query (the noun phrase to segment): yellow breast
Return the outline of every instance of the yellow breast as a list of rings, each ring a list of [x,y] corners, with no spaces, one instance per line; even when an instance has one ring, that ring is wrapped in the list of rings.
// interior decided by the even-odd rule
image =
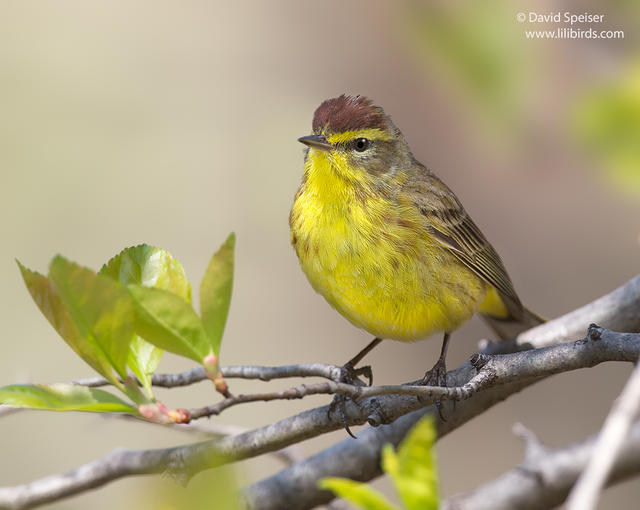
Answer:
[[[331,168],[331,162],[324,154],[311,150],[306,161],[305,173],[306,179],[296,196],[290,217],[291,239],[303,269],[314,289],[345,317],[354,324],[381,338],[409,341],[422,339],[436,332],[453,331],[472,316],[485,296],[486,285],[434,240],[425,230],[418,210],[391,189],[374,188],[365,174],[348,179]]]

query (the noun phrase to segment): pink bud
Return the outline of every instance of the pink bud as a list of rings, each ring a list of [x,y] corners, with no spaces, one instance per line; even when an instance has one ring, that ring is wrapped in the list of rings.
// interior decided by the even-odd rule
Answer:
[[[170,420],[174,423],[189,423],[191,419],[190,412],[186,409],[179,408],[179,409],[169,411],[168,416]]]
[[[218,357],[214,354],[209,354],[204,358],[202,362],[204,364],[207,369],[212,368],[217,368],[218,364]]]
[[[228,397],[229,393],[228,386],[226,382],[223,378],[221,373],[219,371],[218,373],[213,379],[214,384],[217,391],[223,395]]]
[[[157,407],[153,404],[143,404],[138,407],[138,411],[142,417],[150,421],[155,421],[154,418],[157,414]]]

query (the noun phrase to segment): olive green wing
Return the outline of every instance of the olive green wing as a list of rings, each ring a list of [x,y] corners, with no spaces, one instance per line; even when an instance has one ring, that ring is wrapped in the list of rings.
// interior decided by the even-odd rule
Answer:
[[[514,319],[520,319],[523,314],[523,307],[517,295],[500,257],[464,209],[455,195],[439,179],[429,172],[427,182],[422,182],[420,193],[413,193],[414,202],[425,219],[425,226],[434,239],[483,280],[497,289],[505,305]]]

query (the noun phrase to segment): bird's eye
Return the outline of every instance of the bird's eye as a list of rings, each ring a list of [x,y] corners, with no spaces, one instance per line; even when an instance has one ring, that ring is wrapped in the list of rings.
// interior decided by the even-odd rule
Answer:
[[[369,146],[370,144],[370,140],[366,138],[359,138],[355,140],[355,147],[356,151],[361,152],[365,151]]]

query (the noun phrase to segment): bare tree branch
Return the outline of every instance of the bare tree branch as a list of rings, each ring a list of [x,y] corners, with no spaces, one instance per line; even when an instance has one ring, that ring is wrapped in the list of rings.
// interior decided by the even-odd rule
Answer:
[[[272,367],[260,366],[235,366],[223,367],[221,370],[224,378],[259,379],[263,381],[268,381],[281,378],[302,377],[320,377],[331,380],[339,380],[340,376],[340,367],[319,363],[305,364]]]
[[[332,365],[318,363],[308,364],[277,366],[225,366],[220,369],[224,378],[258,379],[264,381],[268,381],[281,378],[306,377],[320,377],[332,380],[339,380],[340,367]],[[153,374],[152,379],[152,386],[169,388],[187,386],[204,380],[208,380],[203,367],[196,367],[181,373],[175,374]],[[77,379],[71,383],[91,387],[98,387],[110,385],[109,381],[102,377],[96,377]]]
[[[363,387],[329,381],[310,385],[301,385],[281,391],[232,396],[212,405],[190,411],[192,419],[218,414],[227,408],[241,403],[287,399],[298,399],[309,395],[338,393],[347,395],[356,401],[382,395],[410,395],[422,397],[424,404],[431,403],[436,399],[458,401],[467,399],[479,391],[516,380],[545,377],[562,372],[594,366],[605,361],[636,361],[640,352],[640,335],[615,333],[592,325],[589,329],[588,339],[592,341],[582,340],[538,349],[508,354],[491,356],[482,354],[475,355],[470,362],[479,372],[462,386],[445,387],[419,386],[409,384]],[[370,415],[366,421],[384,422]]]
[[[209,465],[216,465],[228,460],[241,458],[275,450],[274,442],[278,440],[290,443],[295,436],[288,432],[293,420],[304,421],[307,426],[297,428],[297,437],[301,432],[310,437],[324,430],[339,428],[341,423],[330,424],[326,406],[308,411],[297,416],[257,430],[236,435],[197,445],[163,450],[141,451],[117,451],[67,474],[49,477],[25,486],[0,489],[0,506],[8,508],[24,508],[61,498],[69,494],[97,486],[122,476],[163,471],[172,462],[177,462],[178,469],[195,453]],[[410,395],[419,394],[433,398],[437,397],[454,399],[467,398],[481,388],[517,380],[518,373],[522,376],[521,384],[546,375],[610,360],[629,361],[635,359],[640,352],[640,334],[619,334],[592,327],[590,331],[591,341],[574,342],[537,350],[499,356],[477,358],[477,364],[483,363],[480,372],[462,387],[446,388],[406,387],[401,386],[362,388],[363,396],[369,396],[370,405],[362,406],[372,414],[359,417],[382,423],[394,418],[393,414],[384,411],[389,407],[389,402],[382,403],[371,399],[367,391],[371,390],[371,395],[391,394],[407,390],[410,398],[408,404],[417,407],[424,405]],[[329,392],[339,390],[357,397],[352,386],[328,382],[315,385]],[[215,450],[225,454],[226,460],[218,458],[212,463],[204,457],[211,457]],[[449,377],[454,377],[461,372],[470,372],[467,366],[451,373]],[[246,450],[247,444],[260,448],[260,452]],[[23,504],[27,494],[38,495]],[[274,429],[283,429],[285,433],[273,433]],[[448,426],[441,424],[441,434]],[[305,419],[305,414],[313,417]]]
[[[194,422],[183,424],[173,424],[171,427],[181,431],[187,430],[187,431],[195,434],[199,434],[212,437],[231,436],[247,432],[249,429],[239,426],[214,423],[210,422]],[[282,449],[270,452],[271,455],[276,457],[287,465],[290,465],[303,460],[304,456],[302,451],[298,445],[293,444]]]
[[[368,429],[360,433],[358,441],[346,440],[308,459],[250,487],[246,493],[247,505],[251,508],[263,510],[281,508],[308,508],[332,499],[330,493],[319,490],[315,487],[318,479],[324,476],[342,476],[365,482],[379,474],[379,452],[383,443],[388,442],[396,445],[419,418],[429,412],[434,414],[440,437],[512,394],[548,376],[561,371],[561,366],[570,369],[577,368],[581,359],[582,366],[591,366],[607,359],[614,358],[623,361],[634,361],[640,351],[640,334],[616,333],[591,326],[589,339],[518,353],[491,357],[477,376],[482,381],[496,382],[501,380],[510,384],[494,385],[478,393],[462,390],[476,378],[468,374],[476,370],[464,371],[464,366],[449,374],[449,383],[456,383],[459,379],[471,381],[458,388],[432,388],[434,395],[460,397],[472,397],[457,404],[455,410],[449,407],[444,413],[448,420],[444,423],[432,408],[412,413],[399,419],[393,424],[376,429]],[[376,409],[381,417],[394,410],[383,404]],[[407,397],[394,397],[400,400]]]
[[[640,364],[637,364],[632,374],[626,384],[620,396],[614,404],[604,424],[592,453],[589,463],[571,492],[567,501],[567,510],[591,510],[596,508],[599,494],[604,486],[617,457],[620,453],[622,447],[627,445],[626,439],[633,421],[638,415],[640,408]]]
[[[116,450],[104,457],[64,474],[49,476],[22,486],[0,488],[0,508],[13,510],[33,507],[61,499],[103,485],[120,477],[141,474],[161,473],[169,467],[169,462],[173,449],[161,449],[157,450]]]
[[[341,428],[341,420],[328,416],[328,405],[311,410],[252,431],[233,436],[173,448],[142,451],[120,450],[63,475],[54,475],[23,486],[0,488],[0,508],[28,508],[87,490],[124,476],[155,473],[164,471],[187,478],[194,473],[205,468],[270,452],[319,434]],[[367,481],[379,474],[379,450],[384,442],[398,443],[409,429],[423,414],[435,411],[432,407],[408,414],[426,404],[409,395],[392,396],[378,395],[347,406],[347,421],[352,425],[368,422],[373,425],[395,423],[367,429],[361,433],[358,441],[349,439],[254,486],[247,493],[247,501],[256,508],[304,508],[330,500],[331,496],[318,490],[315,485],[318,478],[331,474]],[[439,436],[446,434],[510,395],[539,380],[542,375],[487,389],[458,404],[454,410],[449,403],[445,403],[446,422],[437,420]],[[448,374],[450,385],[463,386],[476,375],[476,369],[468,363]],[[640,303],[640,276],[627,284]],[[604,323],[615,325],[615,302],[608,301],[609,318]],[[618,289],[617,294],[627,311],[628,294]],[[629,328],[631,323],[626,312],[620,323]],[[507,343],[505,349],[524,349],[523,344],[511,345]],[[562,318],[553,321],[561,327],[569,326]],[[255,506],[260,502],[274,502],[275,506]],[[640,328],[640,316],[636,316],[635,330]],[[588,346],[587,342],[575,344],[578,348]],[[300,501],[298,506],[290,505],[294,501]]]
[[[515,508],[519,510],[541,510],[553,508],[562,503],[578,477],[589,461],[595,454],[597,435],[579,443],[556,449],[550,449],[542,445],[532,433],[520,428],[520,435],[525,434],[526,451],[524,463],[497,478],[467,493],[455,496],[443,502],[441,510],[511,510]],[[636,422],[632,427],[625,443],[625,448],[615,460],[611,473],[610,484],[640,473],[640,422]]]
[[[244,492],[245,503],[248,508],[261,510],[285,508],[296,509],[310,508],[331,501],[333,494],[317,489],[317,481],[324,476],[338,476],[366,482],[380,475],[380,450],[385,443],[390,443],[396,446],[421,417],[427,414],[432,415],[437,427],[438,437],[442,437],[506,398],[511,394],[519,391],[534,381],[527,381],[494,388],[475,394],[472,398],[458,403],[454,409],[446,403],[443,406],[447,421],[442,421],[434,406],[412,412],[398,419],[393,423],[365,429],[359,432],[357,440],[347,439],[273,476],[251,486]],[[403,401],[407,397],[395,397]],[[460,372],[457,376],[464,377]]]
[[[375,429],[368,429],[361,433],[358,442],[346,440],[248,488],[246,495],[247,503],[254,508],[270,508],[266,505],[259,506],[258,502],[274,501],[274,508],[297,502],[292,508],[308,508],[330,500],[332,495],[317,488],[317,480],[325,476],[340,476],[361,481],[369,481],[381,474],[379,452],[385,442],[397,445],[415,422],[428,412],[434,414],[432,408],[404,416],[393,424]],[[640,307],[640,274],[612,292],[580,308],[523,333],[514,340],[486,346],[483,352],[487,354],[518,351],[534,347],[541,347],[557,343],[565,339],[579,338],[590,323],[595,321],[610,329],[624,331],[640,331],[640,316],[637,312]],[[509,386],[480,393],[472,399],[459,404],[449,422],[442,423],[437,412],[434,416],[438,425],[439,438],[447,432],[448,427],[455,421],[458,426],[524,387],[522,383],[513,383]],[[470,379],[454,376],[456,386],[462,386]]]
[[[317,480],[325,476],[339,476],[361,481],[368,481],[380,475],[379,452],[383,444],[387,442],[397,445],[414,423],[426,413],[435,411],[431,408],[402,417],[391,425],[361,432],[358,441],[346,440],[248,488],[246,492],[247,504],[253,508],[278,508],[278,504],[287,505],[297,501],[297,505],[290,508],[307,508],[329,501],[333,495],[316,487]],[[488,345],[482,353],[487,354],[518,351],[557,343],[564,338],[578,338],[577,332],[586,330],[588,324],[595,320],[609,328],[625,331],[640,331],[640,274],[609,294],[576,310],[523,333],[515,340]],[[440,437],[449,431],[453,424],[458,426],[524,387],[528,384],[519,382],[478,393],[473,398],[459,404],[447,422],[441,423],[437,412],[435,417]],[[454,371],[447,383],[462,386],[470,380],[471,376],[465,378],[463,373]],[[274,506],[267,505],[266,501],[274,501]]]
[[[640,274],[627,282],[610,293],[560,317],[553,319],[534,328],[523,332],[514,340],[490,345],[484,352],[490,354],[497,352],[509,352],[542,347],[581,338],[590,323],[595,323],[604,328],[616,331],[629,332],[636,332],[640,330],[640,318],[638,312],[640,305]]]

